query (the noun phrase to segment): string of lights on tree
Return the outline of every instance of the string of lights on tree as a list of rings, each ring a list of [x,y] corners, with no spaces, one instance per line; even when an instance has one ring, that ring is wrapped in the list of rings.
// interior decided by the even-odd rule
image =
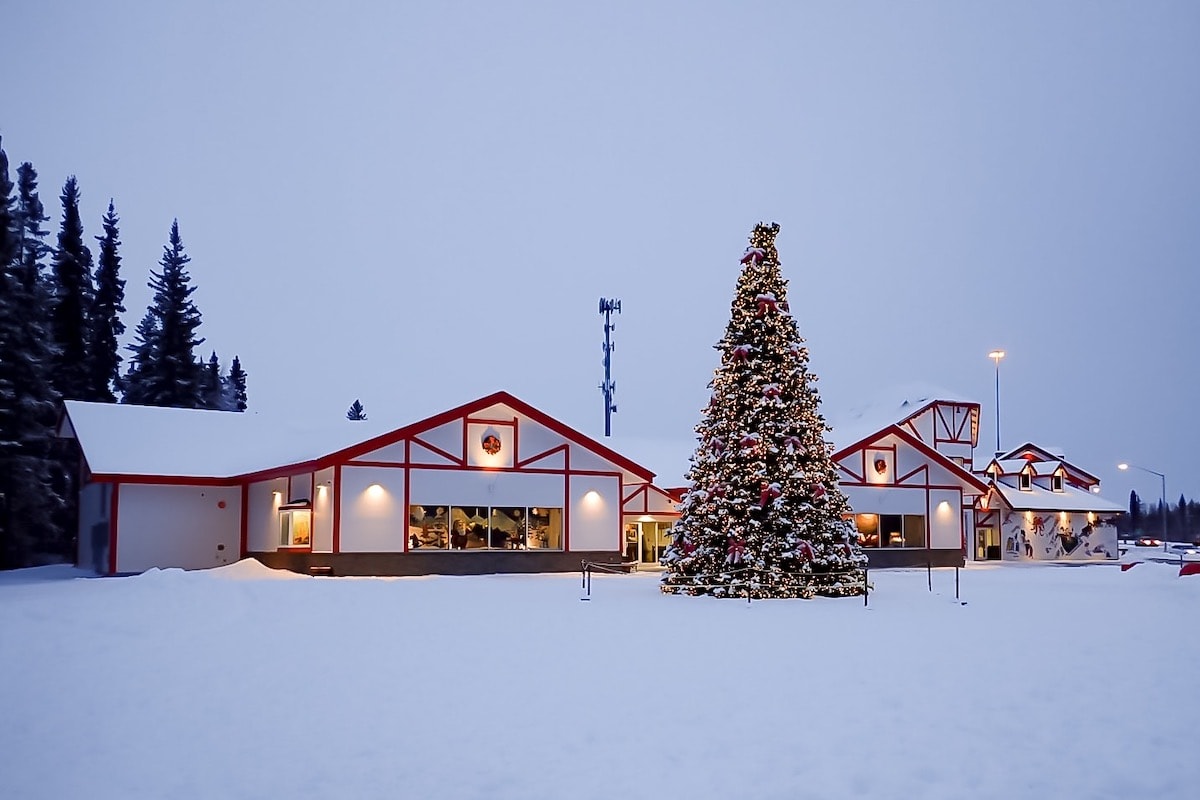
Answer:
[[[745,250],[727,329],[717,346],[722,358],[710,384],[711,398],[696,429],[698,441],[687,476],[689,487],[680,506],[681,516],[672,529],[673,541],[663,557],[665,569],[661,585],[663,592],[730,597],[772,598],[857,595],[865,591],[861,573],[867,564],[849,519],[850,507],[840,488],[815,385],[817,377],[808,370],[809,354],[790,309],[775,242],[779,224],[756,225]]]

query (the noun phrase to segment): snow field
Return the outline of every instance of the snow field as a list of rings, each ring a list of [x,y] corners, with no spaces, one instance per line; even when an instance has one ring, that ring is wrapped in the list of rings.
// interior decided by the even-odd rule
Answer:
[[[389,579],[308,578],[244,562],[208,572],[154,571],[133,578],[81,579],[64,567],[0,574],[0,770],[12,798],[358,798],[925,797],[1190,798],[1200,776],[1200,762],[1182,749],[1193,734],[1200,702],[1192,672],[1200,657],[1195,621],[1200,577],[1177,578],[1177,567],[1145,563],[1123,573],[1114,565],[973,567],[962,571],[962,602],[955,600],[953,570],[935,571],[929,593],[924,571],[873,571],[870,607],[857,598],[753,602],[661,595],[655,574],[593,576],[592,601],[582,603],[579,575],[445,577]]]

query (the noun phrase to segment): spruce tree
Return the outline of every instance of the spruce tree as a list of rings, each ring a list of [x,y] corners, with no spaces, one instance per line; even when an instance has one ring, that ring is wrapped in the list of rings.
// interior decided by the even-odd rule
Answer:
[[[227,378],[229,394],[229,410],[243,412],[247,409],[247,392],[246,381],[247,375],[241,365],[239,357],[235,355],[231,364],[230,371]]]
[[[80,195],[75,176],[70,176],[64,185],[61,197],[63,213],[52,265],[52,297],[50,315],[50,332],[57,354],[53,375],[56,391],[66,399],[92,400],[96,398],[92,390],[88,365],[88,349],[91,340],[89,315],[94,295],[91,279],[92,259],[91,252],[85,244],[79,208]]]
[[[25,223],[15,215],[7,155],[0,145],[0,569],[32,564],[36,555],[55,549],[53,514],[60,502],[49,486],[52,463],[49,456],[57,403],[49,378],[51,353],[35,291],[26,285],[21,232]]]
[[[367,420],[365,409],[357,398],[350,406],[346,414],[346,419],[353,421],[360,421]]]
[[[41,314],[48,314],[49,285],[42,272],[45,258],[52,250],[44,241],[49,233],[42,225],[50,220],[39,197],[37,171],[30,162],[23,162],[18,169],[18,199],[17,212],[20,228],[20,264],[19,275],[27,291],[39,301]]]
[[[1143,517],[1143,508],[1140,498],[1135,490],[1131,490],[1129,500],[1129,524],[1131,533],[1136,535],[1142,533]]]
[[[91,399],[106,402],[115,402],[115,392],[121,389],[119,341],[126,329],[119,315],[127,309],[123,306],[125,281],[120,278],[120,266],[118,217],[111,199],[103,223],[104,234],[95,238],[99,241],[99,253],[95,276],[95,294],[91,317],[91,350],[89,356],[90,387]]]
[[[171,226],[169,244],[165,246],[158,273],[152,271],[149,286],[155,293],[146,315],[135,331],[136,342],[130,347],[134,354],[125,378],[126,383],[125,402],[179,408],[204,408],[201,390],[203,366],[197,362],[194,351],[205,340],[196,336],[202,317],[190,297],[197,288],[192,285],[186,268],[191,259],[184,251],[176,219]]]
[[[213,410],[226,410],[224,399],[224,388],[218,355],[213,351],[207,364],[202,365],[201,382],[201,390],[202,408]]]
[[[673,530],[673,542],[664,555],[663,592],[763,598],[855,595],[864,592],[863,572],[866,562],[850,519],[850,507],[840,488],[815,385],[817,377],[808,371],[808,352],[787,302],[787,284],[781,274],[775,239],[780,226],[758,224],[750,237],[724,337],[716,346],[722,357],[711,384],[711,399],[696,428],[698,442],[687,477],[689,485]]]

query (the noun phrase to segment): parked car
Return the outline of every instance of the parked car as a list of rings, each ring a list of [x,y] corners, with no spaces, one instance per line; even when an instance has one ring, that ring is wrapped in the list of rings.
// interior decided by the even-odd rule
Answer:
[[[1185,555],[1200,555],[1200,545],[1190,544],[1174,544],[1169,547],[1170,551],[1176,554]]]
[[[1141,547],[1162,547],[1163,541],[1155,537],[1143,536],[1136,539],[1136,546]]]

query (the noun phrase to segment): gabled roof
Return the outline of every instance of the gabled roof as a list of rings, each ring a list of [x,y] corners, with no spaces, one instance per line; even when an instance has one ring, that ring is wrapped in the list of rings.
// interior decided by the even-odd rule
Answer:
[[[911,383],[884,389],[874,394],[871,402],[843,414],[828,419],[836,447],[840,448],[862,439],[891,425],[898,425],[918,415],[934,404],[940,402],[958,405],[978,405],[978,403],[954,392],[925,383]]]
[[[929,459],[947,469],[960,478],[964,484],[980,492],[987,491],[987,484],[977,476],[962,466],[943,455],[897,424],[893,424],[836,451],[831,458],[836,462],[853,453],[871,446],[879,440],[891,436],[896,436],[924,455]]]
[[[1034,463],[1043,462],[1054,462],[1061,465],[1072,476],[1084,482],[1099,483],[1100,479],[1096,476],[1065,459],[1060,448],[1048,449],[1029,442],[1026,442],[1019,447],[1009,451],[1000,457],[1000,461],[1011,460],[1034,461]],[[1040,471],[1036,474],[1051,474]]]
[[[1055,492],[1036,485],[1032,486],[1030,490],[1024,490],[993,480],[990,485],[1003,499],[1008,506],[1017,511],[1054,511],[1112,513],[1122,512],[1126,510],[1123,506],[1107,500],[1092,492],[1065,485],[1063,492]]]
[[[257,414],[71,401],[65,401],[64,434],[78,438],[89,471],[95,478],[132,477],[164,477],[230,481],[325,468],[500,403],[648,482],[655,476],[649,470],[506,392],[497,392],[403,427],[388,429],[377,421],[330,420],[327,424],[304,427]]]
[[[605,459],[647,481],[653,481],[654,473],[604,445],[504,391],[499,391],[411,424],[357,443],[327,455],[321,462],[338,462],[352,459],[393,443],[415,436],[452,421],[487,409],[498,404],[502,404],[578,445],[590,450]]]

